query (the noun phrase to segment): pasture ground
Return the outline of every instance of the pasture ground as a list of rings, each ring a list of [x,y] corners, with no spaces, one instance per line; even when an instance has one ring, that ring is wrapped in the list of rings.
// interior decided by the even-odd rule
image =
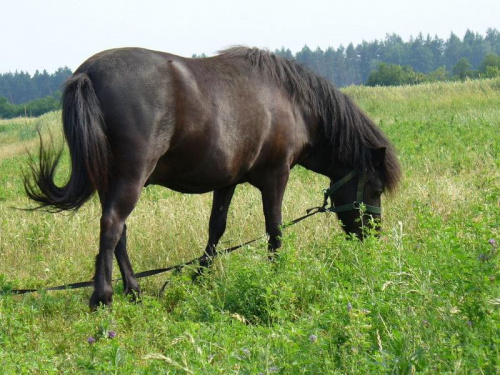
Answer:
[[[500,290],[499,286],[500,202],[500,79],[389,88],[350,87],[344,90],[380,125],[398,149],[405,177],[397,194],[385,198],[382,240],[345,241],[335,215],[320,214],[286,231],[282,250],[275,264],[268,263],[264,241],[217,260],[212,270],[194,285],[190,279],[190,270],[140,280],[144,294],[142,304],[133,304],[121,295],[121,283],[116,284],[113,308],[90,313],[87,306],[90,289],[15,296],[8,293],[0,294],[0,374],[119,373],[240,374],[413,373],[495,374],[500,372]],[[11,207],[30,207],[23,191],[21,176],[27,165],[26,148],[36,154],[38,143],[36,127],[40,126],[45,137],[51,131],[56,144],[61,142],[59,111],[34,119],[0,120],[0,289],[6,292],[13,288],[42,287],[92,278],[98,239],[99,206],[95,198],[75,214],[53,214],[15,210]],[[199,256],[206,242],[211,195],[181,195],[160,187],[145,188],[138,206],[128,221],[129,251],[135,271],[167,266]],[[263,218],[259,194],[254,188],[246,185],[238,186],[221,246],[236,244],[263,234]],[[321,191],[329,184],[325,178],[297,167],[293,172],[284,201],[284,221],[303,215],[306,209],[321,204]],[[68,172],[67,154],[59,177],[62,184]],[[167,278],[170,282],[163,297],[156,295]]]

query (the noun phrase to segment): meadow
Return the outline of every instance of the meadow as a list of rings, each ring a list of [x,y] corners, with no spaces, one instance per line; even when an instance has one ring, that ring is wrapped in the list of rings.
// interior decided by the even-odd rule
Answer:
[[[89,280],[92,276],[98,240],[99,205],[95,198],[74,215],[16,210],[32,206],[23,193],[22,172],[27,170],[27,149],[36,155],[38,144],[37,127],[46,138],[51,133],[56,146],[62,144],[60,112],[54,112],[35,119],[0,120],[0,324],[0,374],[116,373],[121,374],[231,374],[406,374],[410,373],[489,374],[500,373],[500,262],[500,79],[385,88],[350,87],[344,90],[379,124],[396,146],[405,176],[397,193],[383,199],[383,232],[380,240],[370,237],[364,242],[345,240],[335,214],[319,214],[285,231],[282,248],[275,263],[268,263],[265,240],[218,258],[210,271],[193,284],[190,269],[140,280],[143,302],[135,305],[122,296],[122,282],[116,282],[113,308],[90,313],[87,305],[91,289],[40,293],[19,296],[8,293],[12,288],[39,288],[69,282]],[[129,253],[136,272],[175,264],[200,256],[206,242],[211,195],[183,195],[158,187],[147,187],[128,222]],[[244,184],[238,187],[229,213],[228,228],[220,246],[226,247],[263,235],[264,225],[259,191]],[[303,215],[307,208],[319,205],[328,180],[304,169],[295,167],[285,195],[284,221]],[[68,154],[58,177],[63,183],[68,173]],[[160,296],[159,291],[168,279],[169,285]]]

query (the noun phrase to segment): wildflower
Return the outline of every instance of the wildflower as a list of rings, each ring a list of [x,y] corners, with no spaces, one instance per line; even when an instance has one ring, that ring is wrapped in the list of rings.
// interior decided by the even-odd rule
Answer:
[[[481,261],[487,261],[491,258],[486,254],[479,254],[478,256],[478,260]]]
[[[116,331],[112,330],[108,332],[108,338],[112,339],[116,337]]]
[[[272,366],[269,368],[269,372],[271,373],[275,373],[279,371],[278,367],[276,366]]]
[[[472,321],[468,320],[467,323],[468,326],[472,327],[473,324]]]
[[[91,345],[95,343],[96,341],[94,337],[90,336],[89,338],[88,336],[87,342]]]
[[[352,309],[352,305],[349,301],[347,304],[347,309],[349,313]]]
[[[491,246],[496,247],[497,243],[496,243],[495,239],[492,238],[488,240],[488,241]]]
[[[318,341],[317,340],[317,336],[313,334],[309,336],[309,341],[314,342]]]
[[[247,348],[243,348],[242,351],[246,356],[250,356],[251,353],[250,352]]]
[[[428,320],[424,319],[422,322],[423,325],[425,326],[429,326],[430,324]]]

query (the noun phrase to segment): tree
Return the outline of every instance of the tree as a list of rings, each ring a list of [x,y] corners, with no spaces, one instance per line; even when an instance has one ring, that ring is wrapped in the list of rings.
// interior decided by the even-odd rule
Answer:
[[[15,106],[8,101],[6,97],[0,97],[0,118],[10,118],[15,117]]]
[[[370,43],[364,41],[359,45],[355,49],[358,56],[359,62],[359,67],[361,82],[365,82],[371,72],[376,68],[377,64],[374,65],[374,61],[378,63],[379,62],[380,46],[377,40]]]
[[[427,73],[433,69],[433,63],[434,57],[430,46],[427,42],[430,38],[428,37],[425,41],[421,32],[416,38],[410,41],[408,51],[409,64],[417,71]]]
[[[425,78],[425,81],[430,82],[445,81],[449,79],[449,73],[444,66],[442,66],[437,69],[427,74]]]
[[[367,81],[367,86],[394,86],[408,84],[414,84],[419,82],[423,79],[419,74],[414,72],[412,68],[408,66],[403,66],[396,64],[380,63],[377,70],[371,73]]]
[[[451,33],[450,37],[445,44],[444,59],[445,65],[450,71],[453,67],[463,55],[463,46],[462,42],[459,37],[452,33]]]
[[[495,55],[497,54],[489,53],[485,58],[481,64],[479,70],[481,74],[483,77],[492,78],[500,76],[500,56]]]
[[[345,52],[345,62],[346,66],[345,77],[346,78],[345,85],[355,85],[361,83],[361,79],[359,66],[359,56],[356,51],[356,50],[351,42],[347,48]]]
[[[334,71],[334,81],[333,81],[336,86],[341,87],[347,85],[346,81],[346,69],[345,48],[341,44],[333,55],[333,59],[332,64]]]
[[[336,69],[336,52],[333,48],[329,47],[324,53],[324,61],[325,77],[331,82],[335,82],[336,76],[337,76]]]
[[[485,40],[485,41],[488,45],[490,49],[491,53],[495,53],[496,55],[500,55],[500,33],[497,29],[489,28],[486,33]]]
[[[284,58],[288,60],[293,60],[294,58],[293,54],[289,48],[285,49],[285,47],[282,47],[281,50],[275,50],[275,54]]]
[[[429,35],[427,37],[426,44],[428,45],[431,52],[433,56],[433,60],[432,69],[436,70],[442,68],[447,69],[444,67],[445,63],[444,60],[445,42],[436,35],[431,39]]]
[[[318,46],[314,52],[312,54],[312,69],[317,72],[320,76],[326,77],[326,65],[324,62],[324,53],[322,49]]]
[[[382,47],[382,52],[379,60],[389,63],[401,65],[405,63],[406,59],[406,47],[401,37],[396,34],[387,35]]]
[[[469,60],[473,68],[478,69],[481,62],[490,50],[488,43],[484,39],[479,33],[475,33],[470,30],[467,30],[464,36],[463,41],[463,46],[462,57],[467,57]]]
[[[313,61],[313,53],[311,49],[306,45],[305,44],[301,51],[297,52],[295,56],[295,58],[299,63],[307,66],[311,68],[315,67],[314,66]]]
[[[453,67],[453,74],[459,78],[463,80],[469,77],[472,77],[472,73],[470,69],[471,69],[472,65],[467,57],[462,57]]]

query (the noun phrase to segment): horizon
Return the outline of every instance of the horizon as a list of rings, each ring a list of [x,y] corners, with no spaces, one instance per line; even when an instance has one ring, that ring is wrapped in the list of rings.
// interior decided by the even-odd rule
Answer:
[[[396,34],[406,41],[420,33],[446,39],[453,33],[462,38],[467,29],[483,35],[488,28],[498,27],[499,0],[477,0],[472,4],[467,0],[423,0],[409,3],[392,0],[341,2],[337,0],[311,0],[306,6],[301,0],[256,0],[251,3],[240,0],[214,0],[210,2],[191,0],[173,4],[163,0],[145,0],[139,4],[131,0],[76,0],[69,2],[61,0],[20,0],[2,4],[3,19],[0,25],[0,33],[3,37],[0,48],[0,72],[24,71],[33,74],[36,70],[52,72],[61,67],[67,66],[73,71],[89,57],[102,50],[127,46],[135,46],[167,52],[187,57],[204,53],[209,56],[232,45],[244,45],[273,51],[285,47],[297,53],[306,45],[313,49],[346,46],[350,43],[357,45],[365,41],[383,40],[387,35]]]
[[[345,44],[341,44],[337,46],[329,45],[324,48],[318,46],[314,47],[306,44],[298,50],[293,50],[289,47],[283,46],[272,49],[262,48],[260,49],[267,49],[274,52],[283,48],[291,51],[293,55],[295,55],[306,47],[313,51],[320,49],[324,52],[329,49],[337,50],[342,47],[347,48],[351,43],[356,48],[359,44],[366,43],[383,42],[390,36],[395,35],[401,37],[405,44],[422,35],[425,40],[428,36],[433,39],[437,38],[442,40],[444,42],[448,41],[450,37],[454,34],[462,40],[467,32],[471,32],[477,35],[485,36],[488,30],[492,29],[499,31],[496,27],[487,27],[484,32],[481,32],[467,28],[462,35],[451,31],[447,37],[443,37],[438,35],[432,35],[429,33],[419,32],[415,35],[411,35],[406,39],[396,33],[386,33],[385,37],[381,39],[363,40],[357,43],[351,42]],[[68,68],[73,72],[77,69],[73,69],[67,65],[61,65],[51,71],[45,68],[40,69],[36,69],[33,71],[20,70],[0,72],[0,75],[9,74],[15,74],[28,73],[32,78],[38,71],[41,75],[45,70],[50,76],[60,69],[64,69]],[[218,51],[209,55],[207,52],[202,51],[197,53],[193,53],[188,56],[182,56],[189,58],[195,55],[199,56],[204,54],[208,57],[213,56],[218,54]],[[81,63],[85,61],[84,59]]]

